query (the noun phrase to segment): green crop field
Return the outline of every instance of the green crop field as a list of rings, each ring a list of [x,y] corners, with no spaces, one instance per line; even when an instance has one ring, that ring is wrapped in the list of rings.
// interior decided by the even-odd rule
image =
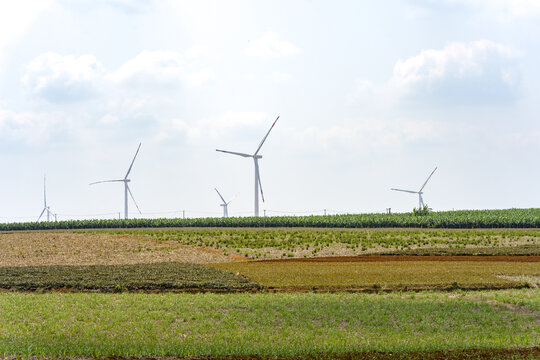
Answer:
[[[104,230],[97,231],[115,235],[145,236],[160,241],[171,241],[190,246],[213,248],[229,254],[241,255],[253,259],[347,255],[355,255],[371,253],[407,253],[425,255],[433,253],[438,254],[450,254],[525,255],[540,255],[540,229],[477,229],[473,230],[455,229],[350,229],[288,228],[255,229],[229,228],[178,228],[176,229],[138,229]]]
[[[539,344],[540,324],[533,315],[494,305],[482,300],[483,292],[469,292],[467,297],[457,293],[452,297],[440,293],[356,294],[315,294],[311,293],[277,294],[124,294],[0,293],[0,354],[13,354],[51,356],[96,356],[117,355],[132,356],[201,355],[205,356],[234,355],[287,356],[310,355],[314,356],[351,354],[373,351],[396,352],[473,349],[530,348]],[[538,290],[527,290],[534,308],[539,304]],[[520,291],[512,291],[506,298],[519,297]]]
[[[319,216],[239,217],[220,218],[158,219],[141,219],[87,220],[77,220],[50,222],[6,223],[0,224],[0,231],[27,230],[76,229],[107,228],[201,227],[314,227],[347,228],[413,227],[420,228],[540,228],[540,208],[531,209],[479,210],[468,210],[433,212],[424,216],[418,216],[411,213],[382,214],[378,213],[364,214],[354,214]]]

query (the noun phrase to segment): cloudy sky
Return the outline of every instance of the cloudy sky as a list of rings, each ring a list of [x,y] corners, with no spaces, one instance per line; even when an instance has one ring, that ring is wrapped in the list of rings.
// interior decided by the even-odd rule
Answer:
[[[43,177],[46,173],[48,204],[59,219],[115,217],[124,209],[122,183],[87,185],[93,181],[123,178],[140,141],[142,145],[131,174],[131,189],[143,214],[139,215],[130,199],[130,216],[163,217],[186,216],[219,216],[221,212],[215,186],[231,201],[229,214],[245,216],[253,212],[253,162],[248,159],[216,152],[216,148],[253,153],[276,117],[281,116],[261,151],[260,170],[267,214],[357,212],[409,211],[418,204],[416,195],[389,191],[393,187],[417,190],[435,167],[439,167],[425,189],[424,200],[435,210],[539,207],[540,194],[540,116],[540,2],[533,0],[493,0],[285,1],[235,1],[24,0],[0,2],[0,222],[35,220],[43,207]]]

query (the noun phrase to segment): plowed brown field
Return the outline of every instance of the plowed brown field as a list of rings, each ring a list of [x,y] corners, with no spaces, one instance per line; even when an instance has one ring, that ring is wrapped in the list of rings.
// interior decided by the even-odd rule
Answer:
[[[32,232],[18,232],[0,233],[0,266],[31,266],[54,265],[111,265],[157,263],[168,262],[211,263],[228,262],[236,259],[218,252],[209,251],[179,244],[175,242],[160,241],[149,238],[126,235],[96,234],[75,233],[67,231],[36,231]]]

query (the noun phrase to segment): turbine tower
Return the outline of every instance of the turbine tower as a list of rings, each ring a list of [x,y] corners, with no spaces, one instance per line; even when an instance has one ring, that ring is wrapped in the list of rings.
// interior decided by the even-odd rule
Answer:
[[[39,221],[45,212],[47,212],[47,222],[51,221],[50,220],[50,214],[51,216],[50,208],[51,207],[47,206],[46,195],[46,177],[44,174],[44,207],[37,221],[39,222]]]
[[[223,203],[219,205],[223,207],[223,217],[228,217],[228,204],[233,200],[231,200],[228,202],[226,202],[222,195],[221,195],[217,189],[216,187],[215,190],[223,202]]]
[[[419,209],[423,208],[424,207],[423,196],[422,198],[423,191],[422,191],[430,179],[433,174],[437,169],[437,167],[435,167],[435,168],[431,173],[420,189],[419,191],[405,190],[401,189],[391,188],[391,190],[405,192],[409,193],[418,194],[419,198]]]
[[[113,182],[124,182],[124,205],[125,219],[128,219],[128,192],[131,197],[136,207],[140,214],[142,214],[132,194],[128,184],[132,180],[128,179],[129,175],[142,143],[140,143],[134,157],[124,178],[122,179],[107,180],[90,183],[89,185],[92,185],[100,183]]]
[[[254,183],[255,181],[254,192],[254,216],[259,217],[259,187],[263,203],[264,201],[264,196],[263,192],[260,178],[258,161],[263,156],[258,154],[261,148],[269,134],[272,129],[279,118],[278,116],[262,140],[254,154],[252,155],[244,153],[234,152],[216,149],[216,151],[236,155],[248,158],[253,158],[254,162],[255,172]]]

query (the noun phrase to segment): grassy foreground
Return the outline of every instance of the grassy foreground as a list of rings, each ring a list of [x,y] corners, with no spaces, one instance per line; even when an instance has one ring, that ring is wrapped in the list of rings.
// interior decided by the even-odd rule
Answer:
[[[183,263],[156,263],[154,264],[120,265],[57,266],[0,267],[0,288],[16,290],[32,290],[64,288],[82,290],[116,291],[123,290],[159,290],[182,289],[223,290],[246,290],[261,287],[245,278],[223,270],[195,264]]]
[[[462,349],[496,349],[512,347],[529,347],[537,345],[540,334],[540,324],[537,317],[497,306],[478,300],[485,292],[469,292],[464,296],[450,296],[446,293],[409,293],[378,295],[370,294],[315,294],[311,293],[281,294],[143,294],[131,293],[109,294],[73,293],[0,293],[0,354],[88,356],[123,355],[127,356],[166,355],[245,355],[282,356],[340,354],[367,351],[403,352],[408,351]],[[539,290],[527,290],[534,309],[540,302]],[[508,297],[520,297],[519,289],[507,293]]]

